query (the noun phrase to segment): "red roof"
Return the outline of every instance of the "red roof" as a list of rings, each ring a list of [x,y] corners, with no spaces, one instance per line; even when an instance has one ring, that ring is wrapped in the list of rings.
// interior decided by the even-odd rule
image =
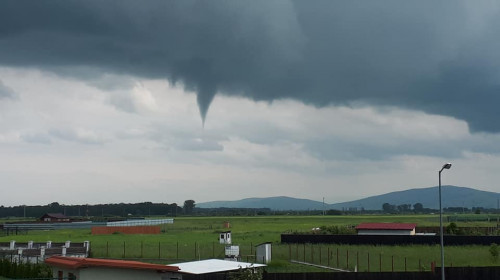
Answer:
[[[358,230],[414,230],[417,224],[415,223],[361,223],[355,228]]]
[[[179,271],[179,267],[175,266],[170,266],[157,264],[153,264],[134,261],[115,260],[109,259],[85,258],[67,257],[57,256],[53,256],[45,260],[45,263],[49,265],[64,267],[74,269],[90,267],[99,267],[122,268],[135,269],[146,270],[167,271],[172,272]]]

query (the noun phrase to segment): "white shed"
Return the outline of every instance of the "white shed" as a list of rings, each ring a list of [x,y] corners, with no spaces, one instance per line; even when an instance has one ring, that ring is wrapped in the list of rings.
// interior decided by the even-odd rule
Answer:
[[[266,242],[268,243],[263,243],[256,246],[256,262],[258,263],[262,263],[266,264],[270,262],[271,262],[272,252],[272,246],[270,242]]]
[[[232,243],[231,236],[231,231],[227,231],[225,232],[221,232],[219,236],[219,240],[220,244],[230,244]]]

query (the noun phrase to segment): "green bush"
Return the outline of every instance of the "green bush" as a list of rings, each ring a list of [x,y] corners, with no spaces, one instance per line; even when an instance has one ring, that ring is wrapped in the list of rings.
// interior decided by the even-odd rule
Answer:
[[[11,262],[6,259],[0,259],[0,276],[2,276],[14,279],[25,278],[48,278],[52,277],[52,273],[50,268],[43,264],[19,263]]]
[[[261,280],[263,279],[262,272],[260,269],[240,269],[240,270],[231,274],[230,273],[229,279],[232,280]]]
[[[314,231],[315,234],[326,234],[341,235],[345,235],[356,234],[356,230],[354,228],[346,226],[337,226],[333,225],[335,226],[321,226],[319,229],[319,231]]]
[[[499,252],[498,245],[496,243],[492,243],[490,246],[489,251],[492,258],[494,262],[497,262],[499,256]]]

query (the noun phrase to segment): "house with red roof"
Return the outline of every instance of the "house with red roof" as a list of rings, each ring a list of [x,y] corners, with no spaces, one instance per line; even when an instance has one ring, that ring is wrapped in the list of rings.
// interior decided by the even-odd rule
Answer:
[[[360,223],[356,228],[358,235],[415,235],[416,223]]]
[[[53,256],[45,260],[45,263],[51,267],[54,279],[68,279],[89,280],[104,279],[111,280],[116,279],[125,280],[148,279],[156,280],[171,279],[182,279],[178,266],[173,266],[145,263],[136,261],[118,260],[106,259]]]

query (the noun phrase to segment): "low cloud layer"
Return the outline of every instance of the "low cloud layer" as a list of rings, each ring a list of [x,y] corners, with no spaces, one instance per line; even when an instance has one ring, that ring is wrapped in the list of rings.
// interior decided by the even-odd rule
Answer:
[[[438,168],[446,161],[453,161],[453,170],[446,173],[446,183],[495,191],[499,176],[496,170],[500,161],[499,134],[485,133],[471,133],[465,121],[450,117],[391,107],[357,106],[312,106],[296,100],[260,101],[217,95],[211,107],[210,120],[201,128],[195,94],[186,93],[179,87],[173,87],[164,80],[133,79],[127,75],[114,77],[113,80],[130,80],[128,91],[120,87],[105,90],[92,86],[86,81],[70,79],[45,71],[0,67],[2,82],[19,95],[16,100],[0,100],[0,184],[13,190],[0,198],[0,205],[60,203],[79,203],[161,201],[181,203],[186,199],[201,201],[283,195],[320,200],[324,196],[327,202],[338,202],[402,189],[435,186]],[[118,94],[131,106],[132,111],[111,101]]]
[[[438,3],[434,1],[415,1],[411,3],[396,1],[373,2],[369,1],[340,2],[336,1],[146,1],[13,1],[0,2],[0,65],[14,67],[34,67],[94,82],[108,73],[126,74],[148,78],[166,78],[173,83],[180,82],[189,90],[196,92],[199,110],[204,121],[215,94],[242,96],[255,100],[270,101],[289,98],[317,106],[367,104],[382,106],[396,106],[465,120],[472,131],[499,132],[499,79],[500,18],[498,4],[493,1]],[[109,101],[129,111],[138,109],[118,98]],[[4,86],[0,85],[0,97],[9,95]],[[108,86],[104,80],[94,86],[102,88]]]

